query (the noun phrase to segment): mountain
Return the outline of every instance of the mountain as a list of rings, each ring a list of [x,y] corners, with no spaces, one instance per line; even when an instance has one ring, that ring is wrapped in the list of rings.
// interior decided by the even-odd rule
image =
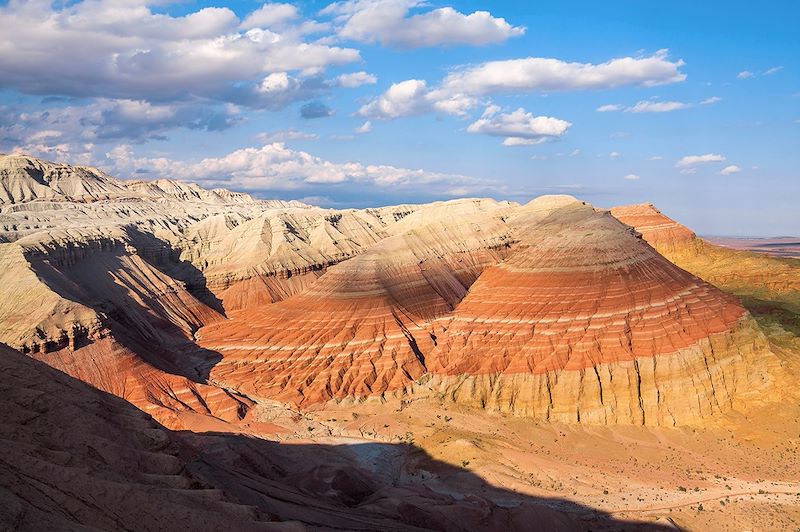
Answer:
[[[0,297],[10,303],[0,308],[0,341],[143,408],[171,428],[191,427],[198,414],[236,423],[261,401],[275,401],[306,409],[331,401],[353,401],[394,396],[423,400],[445,399],[462,405],[546,420],[586,424],[685,425],[727,412],[754,395],[769,397],[780,365],[754,320],[736,299],[674,265],[614,216],[568,196],[545,196],[526,205],[475,199],[359,210],[333,210],[288,203],[273,203],[171,181],[123,182],[89,169],[12,156],[0,159],[0,173],[17,189],[35,178],[52,186],[35,198],[19,195],[0,212]],[[695,247],[692,232],[644,212],[645,234],[659,250]],[[79,196],[53,183],[71,183],[69,190],[92,191]]]
[[[125,182],[87,168],[16,156],[0,158],[6,196],[0,209],[0,412],[0,529],[259,530],[557,530],[782,529],[797,519],[797,380],[800,373],[800,261],[713,246],[648,204],[604,210],[569,196],[543,196],[523,205],[489,199],[467,199],[369,209],[327,209],[291,202],[268,201],[170,180]]]
[[[783,323],[800,331],[800,259],[772,256],[751,251],[733,249],[715,245],[697,236],[690,230],[664,215],[652,203],[612,208],[611,213],[623,222],[635,228],[657,250],[674,263],[690,272],[739,297],[749,309],[761,316],[776,315]]]

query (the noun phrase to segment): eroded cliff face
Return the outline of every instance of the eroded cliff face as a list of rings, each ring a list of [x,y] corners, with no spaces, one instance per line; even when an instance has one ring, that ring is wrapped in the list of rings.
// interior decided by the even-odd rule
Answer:
[[[379,242],[357,256],[332,267],[303,292],[274,305],[251,308],[231,315],[230,321],[203,328],[197,336],[200,345],[224,356],[211,372],[212,379],[250,395],[307,405],[330,399],[358,398],[402,389],[426,373],[425,357],[432,352],[437,340],[430,325],[450,313],[485,268],[503,259],[512,243],[503,216],[510,210],[510,205],[487,200],[460,200],[443,206],[437,214],[419,210],[403,221],[409,229]]]
[[[362,255],[334,267],[301,294],[264,310],[232,316],[232,321],[205,328],[198,335],[201,345],[221,353],[224,359],[211,371],[214,378],[247,394],[308,406],[322,401],[394,393],[437,398],[513,414],[563,422],[667,425],[688,424],[731,409],[741,397],[767,393],[779,365],[751,317],[732,297],[667,261],[630,229],[609,215],[571,198],[543,198],[520,208],[501,207],[495,212],[448,213],[439,220],[418,224],[401,239],[389,237]],[[484,231],[471,233],[472,224]]]
[[[169,181],[121,182],[90,169],[74,170],[42,161],[3,157],[0,166],[8,197],[0,207],[0,297],[0,340],[74,376],[133,402],[173,428],[195,413],[235,421],[257,400],[271,399],[306,408],[331,400],[353,402],[394,393],[421,400],[449,401],[539,419],[580,423],[666,425],[697,423],[757,394],[768,397],[778,365],[757,325],[735,299],[662,257],[658,249],[679,265],[684,254],[703,262],[708,248],[689,231],[649,207],[637,206],[628,218],[656,249],[616,218],[568,196],[547,196],[523,206],[490,200],[461,200],[375,209],[337,211],[287,203],[258,201],[248,196]]]

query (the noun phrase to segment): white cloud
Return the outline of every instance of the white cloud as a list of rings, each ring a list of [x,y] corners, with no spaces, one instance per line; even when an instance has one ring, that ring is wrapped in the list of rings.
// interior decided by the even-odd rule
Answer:
[[[741,172],[742,170],[741,168],[736,165],[729,165],[722,169],[720,172],[721,175],[729,175]]]
[[[649,160],[654,161],[656,161],[663,160],[663,156],[654,155],[656,156],[650,156]]]
[[[640,101],[633,105],[627,107],[617,104],[602,105],[595,110],[598,112],[615,112],[622,111],[632,113],[660,113],[691,108],[693,104],[674,101],[650,101]],[[712,102],[702,102],[705,103],[714,103]]]
[[[598,112],[615,112],[623,110],[624,107],[620,105],[616,104],[608,104],[600,106],[595,110]]]
[[[697,172],[697,168],[693,167],[687,167],[689,168],[684,168],[679,171],[680,174],[685,175],[689,175],[694,174]]]
[[[331,65],[340,65],[361,60],[358,50],[323,44],[319,41],[305,42],[300,26],[291,23],[280,29],[242,28],[236,15],[228,8],[204,8],[181,17],[154,12],[146,0],[84,0],[79,2],[11,1],[0,8],[0,88],[12,88],[24,93],[155,101],[180,101],[190,98],[205,98],[259,107],[271,107],[267,96],[257,90],[262,80],[272,74],[298,71],[307,77]],[[262,7],[245,20],[245,26],[269,15],[287,21],[289,8],[273,6],[266,10]]]
[[[580,155],[581,154],[581,150],[579,149],[574,149],[574,150],[570,152],[569,156],[572,157],[576,157]]]
[[[368,120],[365,122],[354,131],[357,133],[362,134],[370,132],[372,129],[372,125],[371,121]]]
[[[318,140],[320,136],[314,133],[309,133],[293,129],[288,129],[285,130],[261,133],[255,136],[262,144],[269,144],[294,140]]]
[[[361,107],[356,114],[363,117],[387,120],[430,112],[440,112],[451,115],[465,117],[467,112],[478,104],[478,100],[464,95],[446,95],[428,89],[426,81],[412,79],[393,84],[379,97],[372,100]]]
[[[679,168],[691,167],[700,164],[719,162],[724,162],[726,159],[723,155],[709,153],[702,155],[691,155],[683,157],[676,162],[675,166]]]
[[[509,113],[499,113],[498,106],[489,106],[481,118],[469,125],[465,131],[472,133],[479,133],[504,138],[503,144],[507,146],[517,146],[537,144],[558,138],[564,135],[572,124],[564,120],[543,116],[535,116],[521,108]]]
[[[277,3],[265,3],[258,9],[249,14],[242,23],[241,27],[245,29],[260,28],[268,28],[288,22],[299,18],[299,14],[297,9],[293,4]]]
[[[221,157],[206,158],[198,162],[190,162],[161,158],[137,157],[130,146],[120,145],[106,154],[111,164],[110,170],[116,174],[134,174],[137,170],[145,169],[150,177],[168,177],[243,190],[299,190],[319,188],[327,185],[349,183],[361,186],[365,184],[386,188],[415,187],[426,184],[432,192],[456,195],[477,193],[491,189],[494,184],[473,177],[380,165],[370,165],[357,162],[334,163],[303,151],[293,150],[278,142],[258,147],[239,149]]]
[[[763,75],[771,75],[783,70],[784,66],[775,66],[764,71]]]
[[[736,75],[737,79],[746,79],[754,77],[755,75],[754,73],[750,71],[745,70],[740,72]]]
[[[502,18],[493,17],[488,11],[477,11],[467,15],[448,7],[440,8],[410,15],[410,9],[423,7],[427,4],[420,0],[350,0],[333,3],[320,12],[324,15],[331,15],[339,26],[338,34],[340,38],[369,43],[379,42],[384,45],[403,48],[412,48],[459,44],[480,45],[502,42],[525,33],[525,28],[512,26]]]
[[[631,173],[624,176],[623,179],[628,180],[639,180],[641,176],[634,174]]]
[[[676,101],[667,101],[647,100],[645,101],[640,101],[633,105],[627,107],[617,104],[609,104],[600,106],[595,110],[598,112],[613,112],[622,111],[632,113],[661,113],[692,108],[696,104]],[[713,96],[700,101],[698,105],[710,105],[721,101],[720,97]]]
[[[240,120],[238,107],[230,105],[199,103],[192,100],[167,104],[156,104],[140,100],[120,100],[98,99],[88,104],[60,106],[48,108],[37,105],[32,108],[13,109],[0,107],[0,149],[14,148],[25,151],[27,145],[35,145],[46,139],[58,138],[60,142],[70,144],[100,143],[124,140],[130,142],[142,142],[149,139],[162,138],[170,130],[181,127],[196,130],[220,131],[229,128]]]
[[[392,84],[388,90],[378,98],[361,107],[358,112],[360,116],[389,119],[422,113],[431,109],[430,103],[427,99],[427,83],[423,80],[410,79],[398,83]]]
[[[659,113],[685,109],[691,107],[691,104],[681,102],[671,101],[662,102],[658,101],[639,101],[634,105],[626,109],[626,112],[637,113]]]
[[[338,85],[347,88],[355,88],[364,85],[377,83],[377,77],[364,71],[357,72],[339,75],[337,78]]]
[[[662,50],[650,57],[638,58],[630,57],[615,59],[599,65],[580,63],[567,63],[556,59],[532,58],[489,62],[474,66],[457,69],[446,76],[440,85],[430,88],[425,80],[412,79],[393,84],[385,93],[360,107],[358,114],[369,118],[390,119],[434,111],[460,116],[481,103],[480,97],[493,93],[525,93],[533,91],[607,89],[623,86],[651,86],[682,81],[686,76],[677,70],[685,63],[681,61],[671,62],[667,59],[666,50]]]
[[[613,151],[608,154],[608,156],[609,158],[614,159],[621,157],[621,153],[620,153],[616,151]]]
[[[556,59],[531,57],[522,59],[492,61],[456,70],[445,77],[441,88],[451,93],[464,93],[474,95],[481,95],[500,92],[521,93],[533,91],[551,91],[608,89],[626,86],[637,86],[650,87],[683,81],[687,76],[678,70],[685,64],[682,60],[672,62],[667,59],[667,50],[661,50],[649,57],[626,57],[613,59],[602,64],[580,63],[570,63]]]

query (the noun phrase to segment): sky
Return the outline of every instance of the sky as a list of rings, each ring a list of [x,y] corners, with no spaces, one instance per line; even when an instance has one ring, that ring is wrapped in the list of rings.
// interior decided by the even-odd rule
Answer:
[[[543,194],[571,194],[600,208],[648,201],[700,234],[754,236],[800,235],[800,6],[794,1],[555,2],[359,0],[284,3],[145,0],[0,1],[0,153],[21,152],[55,161],[92,165],[123,179],[175,178],[248,192],[260,198],[296,199],[331,208],[362,207],[484,196],[523,202]]]

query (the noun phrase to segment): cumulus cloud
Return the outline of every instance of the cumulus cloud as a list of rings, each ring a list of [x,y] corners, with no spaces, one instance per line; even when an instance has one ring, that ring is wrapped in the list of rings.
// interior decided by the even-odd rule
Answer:
[[[355,88],[364,85],[377,83],[377,77],[364,71],[357,72],[339,75],[336,79],[339,86],[347,88]]]
[[[555,91],[609,89],[625,86],[637,86],[650,87],[683,81],[687,76],[678,70],[685,64],[682,60],[670,61],[666,50],[661,50],[651,56],[616,58],[601,64],[566,62],[558,59],[533,57],[518,59],[486,62],[479,65],[458,69],[446,76],[441,87],[450,92],[462,92],[475,95],[498,93],[520,93],[534,91]]]
[[[719,154],[708,153],[703,155],[688,155],[683,157],[676,162],[675,166],[679,168],[685,168],[708,163],[722,162],[726,160],[726,158]]]
[[[614,159],[618,159],[620,156],[621,158],[621,153],[616,151],[613,151],[608,154],[608,155],[609,158]]]
[[[358,114],[365,117],[389,119],[432,111],[437,111],[463,117],[468,111],[481,103],[481,97],[498,93],[528,93],[534,91],[608,89],[624,86],[643,86],[648,87],[682,81],[686,76],[678,70],[684,63],[680,61],[669,61],[665,50],[648,57],[637,58],[629,57],[614,59],[602,64],[578,63],[569,63],[555,59],[531,58],[488,62],[473,66],[458,68],[446,76],[438,86],[429,87],[425,80],[412,79],[393,84],[386,92],[361,107]]]
[[[552,117],[536,116],[520,108],[510,113],[500,113],[498,106],[489,106],[481,117],[466,128],[468,133],[479,133],[504,138],[503,144],[507,146],[517,146],[538,144],[558,138],[564,135],[572,124],[566,121]]]
[[[736,165],[729,165],[722,169],[720,172],[721,175],[729,175],[741,172],[742,170],[741,168]]]
[[[300,116],[305,119],[312,119],[328,117],[332,116],[335,111],[323,103],[318,101],[313,102],[310,102],[304,105],[300,109]]]
[[[279,3],[265,3],[258,9],[249,14],[244,20],[241,25],[242,29],[263,28],[268,28],[288,22],[299,18],[299,14],[297,9],[293,4]]]
[[[236,106],[228,104],[209,105],[191,101],[166,104],[156,104],[140,100],[119,100],[99,99],[88,104],[46,108],[22,109],[0,108],[0,148],[25,151],[27,146],[33,146],[45,140],[51,141],[56,138],[62,143],[73,144],[98,143],[124,140],[137,143],[152,139],[163,139],[170,130],[181,128],[196,130],[219,131],[231,127],[240,120],[239,110]],[[41,147],[35,150],[31,147],[28,151],[41,153]]]
[[[368,120],[365,122],[360,126],[356,128],[355,132],[361,134],[367,133],[371,131],[372,129],[372,125],[371,121]]]
[[[736,75],[737,79],[746,79],[754,77],[755,75],[754,73],[750,71],[745,70],[740,72]]]
[[[427,83],[423,80],[412,79],[393,84],[379,97],[361,107],[357,114],[366,117],[389,119],[417,114],[431,110],[432,106],[428,98]]]
[[[422,185],[430,185],[431,189],[443,194],[476,193],[491,187],[492,183],[468,176],[431,172],[420,169],[410,169],[384,165],[370,165],[357,162],[334,163],[304,151],[292,150],[280,142],[257,147],[240,149],[223,156],[208,158],[193,163],[165,158],[138,157],[130,146],[121,145],[107,153],[112,173],[134,175],[137,169],[148,168],[151,177],[168,177],[244,190],[301,190],[349,183],[386,188],[416,187]]]
[[[628,180],[639,180],[640,178],[640,176],[632,173],[624,176],[623,179]]]
[[[419,0],[347,0],[333,3],[322,10],[320,14],[333,16],[338,28],[338,36],[343,39],[402,48],[413,48],[463,44],[480,45],[502,42],[525,33],[525,28],[513,26],[502,18],[494,17],[487,11],[477,11],[467,15],[448,7],[434,9],[411,15],[410,11],[414,8],[426,7],[426,2]]]
[[[234,12],[226,8],[205,8],[180,17],[154,12],[147,1],[86,0],[75,2],[28,2],[16,0],[0,7],[0,87],[15,89],[25,93],[155,101],[174,101],[195,97],[248,105],[269,106],[258,94],[260,83],[272,73],[297,71],[306,75],[319,72],[330,65],[340,65],[360,60],[358,50],[303,40],[303,32],[292,26],[280,31],[258,27],[265,22],[292,19],[288,7],[263,6],[246,18],[243,28]]]

